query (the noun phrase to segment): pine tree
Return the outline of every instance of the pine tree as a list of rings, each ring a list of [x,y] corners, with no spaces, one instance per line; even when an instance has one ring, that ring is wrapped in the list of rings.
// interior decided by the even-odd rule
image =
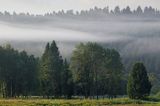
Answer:
[[[40,76],[41,81],[42,91],[43,96],[48,96],[46,97],[53,96],[57,97],[61,96],[62,91],[61,82],[61,76],[63,68],[63,62],[62,57],[61,57],[57,46],[54,40],[50,45],[49,42],[46,46],[45,51],[42,57],[41,62],[40,68],[41,72]]]
[[[54,40],[51,44],[49,54],[50,66],[51,64],[49,72],[50,74],[49,78],[51,82],[51,87],[50,91],[51,91],[50,93],[54,95],[56,97],[62,96],[61,95],[62,91],[61,82],[61,77],[62,79],[61,75],[63,70],[63,62],[62,55],[61,57],[57,46]]]
[[[127,90],[129,98],[134,99],[143,99],[150,94],[151,87],[151,83],[150,83],[148,78],[146,69],[144,65],[142,64],[144,63],[136,63],[133,67],[133,68],[130,74],[127,87]]]

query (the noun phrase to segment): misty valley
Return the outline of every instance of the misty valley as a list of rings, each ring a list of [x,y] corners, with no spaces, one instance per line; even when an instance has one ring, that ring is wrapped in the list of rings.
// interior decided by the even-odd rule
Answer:
[[[159,55],[160,51],[160,35],[159,37],[160,31],[160,21],[158,12],[154,17],[153,9],[149,10],[148,9],[149,13],[144,14],[136,12],[138,13],[116,13],[116,8],[114,13],[108,13],[106,8],[102,9],[96,8],[91,11],[86,11],[86,15],[83,14],[83,11],[77,15],[73,14],[73,11],[69,11],[64,14],[62,10],[58,13],[49,13],[44,16],[38,16],[40,15],[35,16],[22,14],[19,15],[15,13],[12,15],[7,12],[0,16],[1,21],[0,28],[0,35],[1,45],[8,43],[19,50],[26,50],[29,54],[33,54],[36,56],[41,56],[44,49],[46,43],[53,40],[57,41],[61,53],[64,57],[69,59],[72,52],[77,44],[81,42],[96,42],[102,45],[107,48],[114,48],[119,51],[122,57],[123,63],[126,64],[126,71],[130,69],[131,65],[136,61],[143,61],[151,73],[155,72],[159,74],[160,59]],[[31,22],[36,20],[40,20],[37,22]],[[106,16],[103,14],[107,14]]]
[[[15,75],[10,70],[8,74],[4,74],[5,77],[0,78],[0,95],[7,98],[34,96],[37,98],[43,98],[47,99],[60,98],[66,99],[77,98],[83,99],[86,98],[95,99],[114,98],[118,97],[119,99],[111,101],[102,101],[107,104],[111,102],[124,105],[120,101],[128,102],[130,104],[148,104],[143,101],[136,101],[139,100],[145,100],[145,97],[150,95],[156,95],[160,96],[159,91],[160,93],[160,10],[150,7],[145,7],[143,10],[140,6],[133,10],[128,7],[121,9],[118,6],[111,10],[107,7],[101,8],[96,7],[89,10],[84,10],[76,12],[72,10],[47,13],[43,15],[24,13],[18,13],[0,12],[0,57],[5,60],[0,60],[3,66],[0,65],[0,72],[7,71],[5,64],[7,62],[15,64],[14,59],[17,63],[16,69],[12,64],[8,69],[13,68],[14,71],[22,75],[18,76],[17,79],[11,78]],[[142,75],[142,80],[146,82],[141,90],[145,92],[142,96],[137,93],[133,94],[131,85],[135,77],[136,70],[140,71]],[[62,76],[49,70],[53,69],[54,70],[66,70],[69,72],[61,72]],[[125,97],[129,91],[128,97],[135,100],[131,101],[125,98],[121,100],[120,97]],[[22,77],[24,73],[14,70],[23,70],[22,65],[27,76]],[[40,75],[30,70],[39,70],[43,72]],[[58,78],[62,78],[62,80],[51,78],[50,74]],[[16,81],[21,79],[26,83],[21,84]],[[25,80],[30,76],[30,82]],[[34,75],[30,75],[27,71],[28,70]],[[115,70],[118,72],[110,72],[110,70]],[[82,71],[88,71],[87,75]],[[49,82],[54,80],[56,84]],[[65,100],[58,103],[65,103]],[[38,78],[42,81],[37,82]],[[13,74],[10,78],[9,74]],[[97,106],[96,102],[93,106]],[[105,75],[112,75],[110,76],[103,76]],[[43,101],[51,103],[50,101]],[[10,56],[10,59],[6,59]],[[98,73],[97,70],[101,70]],[[107,69],[107,72],[103,71]],[[48,106],[44,104],[43,106]],[[73,71],[73,73],[69,71]],[[30,86],[32,87],[25,87]]]

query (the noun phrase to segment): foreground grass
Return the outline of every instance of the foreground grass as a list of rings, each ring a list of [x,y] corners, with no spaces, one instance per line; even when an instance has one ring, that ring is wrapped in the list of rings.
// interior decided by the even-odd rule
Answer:
[[[0,102],[0,106],[160,106],[160,102],[153,102],[137,100],[133,100],[126,98],[120,98],[118,99],[114,99],[110,100],[112,99],[96,100],[81,100],[77,99],[73,100],[61,100],[63,99],[58,100],[54,99],[56,100],[39,99],[31,99],[33,100],[29,99],[24,100],[22,99],[11,99],[5,100],[7,99],[1,99]]]

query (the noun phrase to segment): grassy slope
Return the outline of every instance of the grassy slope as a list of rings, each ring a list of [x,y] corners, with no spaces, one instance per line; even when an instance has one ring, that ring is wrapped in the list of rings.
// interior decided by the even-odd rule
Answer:
[[[35,99],[31,100],[31,99],[26,100],[18,99],[7,99],[9,100],[1,99],[0,102],[0,106],[160,106],[160,102],[152,102],[136,100],[132,100],[125,98],[119,98],[121,99],[116,99],[108,100],[110,99],[100,100],[51,100],[39,99]]]

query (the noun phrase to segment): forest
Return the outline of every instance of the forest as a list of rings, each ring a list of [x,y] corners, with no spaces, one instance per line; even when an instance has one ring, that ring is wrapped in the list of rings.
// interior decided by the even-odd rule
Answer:
[[[160,66],[160,35],[160,10],[151,6],[142,7],[138,6],[134,9],[128,6],[121,9],[119,5],[112,9],[107,6],[102,8],[96,7],[90,9],[77,11],[73,9],[69,10],[51,11],[44,14],[33,14],[26,12],[18,13],[14,11],[12,13],[7,11],[0,12],[0,92],[0,106],[79,106],[140,106],[160,106],[160,74],[159,70]]]
[[[62,19],[72,19],[70,20],[76,19],[77,21],[77,19],[81,20],[85,19],[90,20],[94,19],[101,20],[110,20],[114,19],[123,20],[127,18],[128,17],[132,19],[136,18],[141,19],[149,19],[153,20],[154,19],[158,19],[160,16],[160,11],[157,9],[150,6],[144,8],[144,9],[139,6],[135,10],[131,10],[131,9],[128,5],[126,8],[122,8],[122,9],[118,6],[117,5],[114,9],[110,9],[107,5],[107,7],[101,8],[95,7],[88,10],[83,10],[79,11],[69,10],[63,11],[65,10],[61,10],[57,12],[53,11],[54,12],[49,12],[45,14],[39,14],[21,13],[17,13],[13,11],[13,13],[10,13],[6,11],[2,12],[0,12],[0,20],[3,21],[12,22],[29,23],[34,23],[45,22]],[[120,18],[117,18],[118,17]]]
[[[129,71],[131,75],[126,74],[124,65],[122,64],[121,57],[118,51],[114,49],[105,48],[99,44],[90,42],[86,43],[81,43],[76,46],[73,52],[70,60],[67,60],[62,57],[55,41],[50,42],[52,43],[47,43],[44,51],[42,57],[37,58],[33,55],[28,55],[26,51],[18,51],[11,47],[10,43],[0,47],[0,91],[1,97],[6,98],[17,98],[22,97],[27,98],[33,96],[38,96],[42,98],[62,98],[71,99],[72,97],[85,98],[95,99],[104,98],[116,98],[117,96],[121,96],[129,94],[129,98],[142,99],[147,97],[150,93],[152,85],[149,78],[147,74],[147,70],[143,64],[144,63],[135,63],[134,68],[133,66],[133,71]],[[138,86],[137,91],[133,90],[131,86]],[[138,75],[139,77],[135,77]]]

